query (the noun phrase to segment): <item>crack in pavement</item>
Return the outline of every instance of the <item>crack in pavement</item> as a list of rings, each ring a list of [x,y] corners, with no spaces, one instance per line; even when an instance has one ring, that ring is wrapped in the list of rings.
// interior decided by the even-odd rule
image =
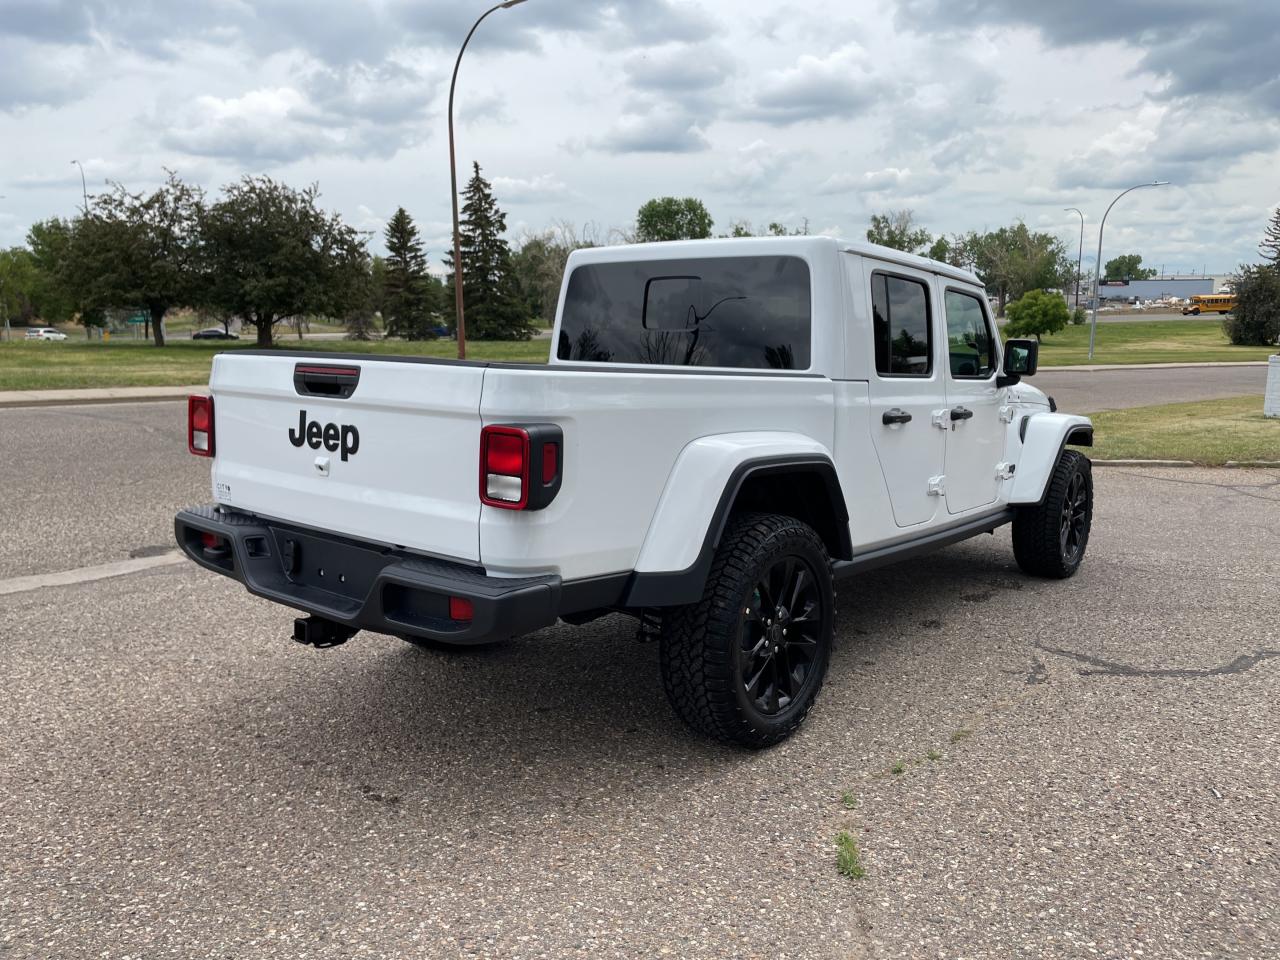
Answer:
[[[1255,491],[1270,491],[1280,488],[1280,475],[1273,475],[1270,482],[1256,485],[1236,484],[1156,476],[1146,473],[1123,471],[1124,475],[1139,478],[1177,484],[1213,487],[1254,499],[1275,503],[1280,501],[1275,497],[1258,495]]]
[[[1268,659],[1280,658],[1280,650],[1266,649],[1259,650],[1252,654],[1244,654],[1225,664],[1207,669],[1185,668],[1139,668],[1093,656],[1064,649],[1051,647],[1038,642],[1034,646],[1048,653],[1072,659],[1096,668],[1092,670],[1078,670],[1079,676],[1102,676],[1180,678],[1198,678],[1236,674],[1241,673]]]

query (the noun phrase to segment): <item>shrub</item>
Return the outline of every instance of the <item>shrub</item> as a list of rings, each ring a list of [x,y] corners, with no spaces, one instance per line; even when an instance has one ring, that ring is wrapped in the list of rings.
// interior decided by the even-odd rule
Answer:
[[[1071,314],[1070,322],[1074,325],[1082,325],[1086,322],[1088,314],[1086,310],[1081,307],[1076,307]]]
[[[1234,345],[1275,345],[1280,338],[1280,265],[1244,266],[1234,280],[1234,287],[1237,297],[1237,307],[1223,319],[1223,331]]]
[[[1032,290],[1016,301],[1008,305],[1006,313],[1009,320],[1004,329],[1005,337],[1036,337],[1038,342],[1043,335],[1059,332],[1066,327],[1069,317],[1069,312],[1066,302],[1060,295],[1040,290]]]

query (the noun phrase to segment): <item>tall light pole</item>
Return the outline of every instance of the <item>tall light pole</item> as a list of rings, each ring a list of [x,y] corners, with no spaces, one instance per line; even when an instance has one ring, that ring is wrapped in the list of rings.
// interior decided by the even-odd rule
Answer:
[[[1085,218],[1083,212],[1076,208],[1064,208],[1064,212],[1075,212],[1080,216],[1081,224],[1080,235],[1078,249],[1077,280],[1075,291],[1075,308],[1079,309],[1079,300],[1080,288],[1082,277],[1082,254],[1083,238]]]
[[[82,192],[84,207],[84,212],[87,217],[88,213],[87,186],[83,166],[79,160],[71,160],[71,164],[79,167],[82,183]]]
[[[512,7],[526,0],[506,0],[486,10],[475,22],[468,33],[459,52],[452,75],[448,104],[448,129],[453,219],[453,248],[455,275],[456,334],[459,359],[465,359],[465,331],[463,277],[460,243],[459,211],[453,111],[456,82],[463,55],[474,33],[484,19],[497,10]]]
[[[1107,216],[1118,201],[1128,193],[1140,188],[1167,185],[1171,182],[1158,180],[1147,183],[1138,184],[1123,191],[1112,201],[1105,212],[1100,225],[1098,246],[1097,263],[1095,273],[1094,294],[1088,356],[1091,361],[1094,356],[1100,289],[1100,284],[1102,264],[1103,233]]]

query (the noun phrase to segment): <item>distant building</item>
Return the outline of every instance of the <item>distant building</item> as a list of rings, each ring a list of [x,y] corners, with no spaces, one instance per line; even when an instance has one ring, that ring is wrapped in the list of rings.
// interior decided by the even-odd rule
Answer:
[[[1194,295],[1212,294],[1218,290],[1228,277],[1200,276],[1167,276],[1147,280],[1103,281],[1099,288],[1100,301],[1138,298],[1145,301],[1176,297],[1185,300]]]

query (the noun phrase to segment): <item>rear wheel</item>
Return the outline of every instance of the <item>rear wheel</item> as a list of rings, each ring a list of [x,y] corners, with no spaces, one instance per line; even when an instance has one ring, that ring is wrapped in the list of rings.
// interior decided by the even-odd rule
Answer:
[[[834,613],[831,566],[823,541],[811,527],[791,517],[748,513],[734,519],[724,533],[700,602],[667,612],[660,637],[660,657],[664,687],[675,710],[694,730],[724,742],[759,748],[780,742],[800,726],[812,707],[826,673],[832,642]]]
[[[1012,535],[1015,557],[1022,570],[1028,574],[1050,578],[1065,578],[1074,575],[1083,559],[1091,530],[1093,491],[1090,460],[1075,450],[1065,450],[1058,461],[1042,503],[1018,508],[1014,518]]]

